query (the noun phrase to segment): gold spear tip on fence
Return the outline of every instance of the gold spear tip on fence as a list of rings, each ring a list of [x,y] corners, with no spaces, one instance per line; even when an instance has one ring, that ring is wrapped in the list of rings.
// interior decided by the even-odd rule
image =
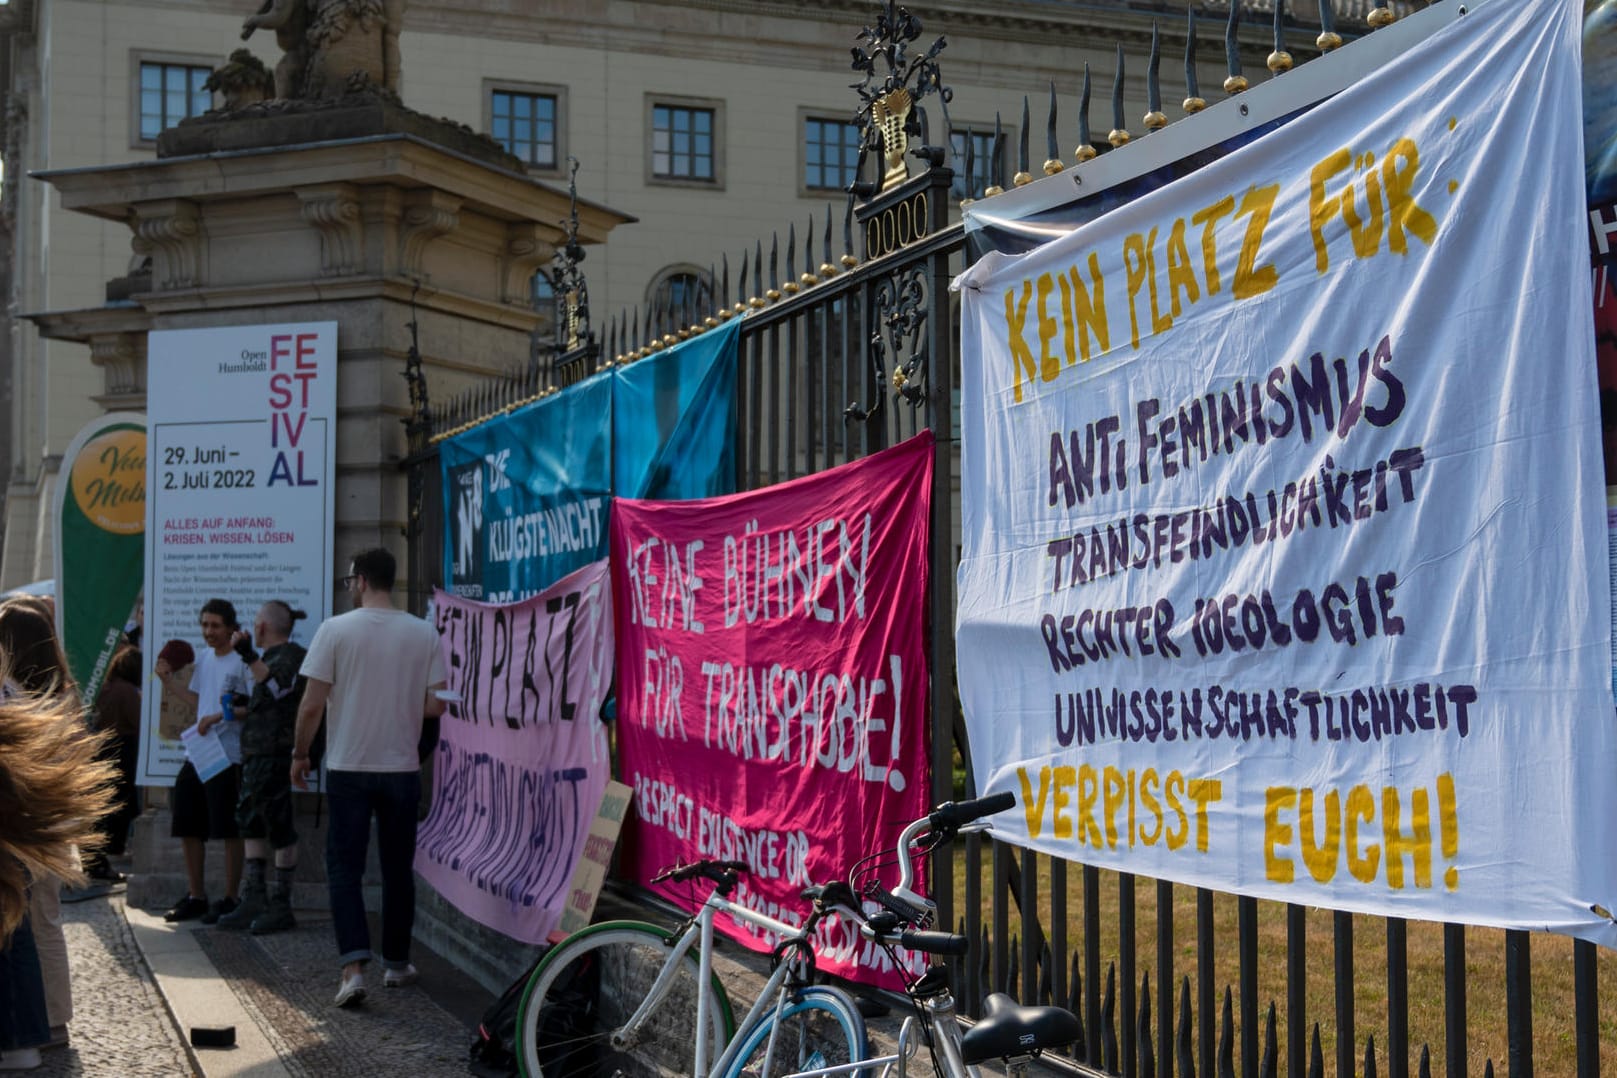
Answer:
[[[1225,79],[1223,85],[1225,92],[1232,95],[1244,92],[1248,87],[1248,83],[1245,77],[1240,75],[1234,75]]]
[[[1004,192],[1004,188],[998,185],[990,185],[985,188],[984,193],[985,198],[999,195]]]
[[[1168,119],[1162,111],[1150,111],[1143,116],[1143,123],[1147,130],[1152,132],[1160,130],[1168,125]]]
[[[1075,163],[1081,164],[1097,157],[1098,153],[1092,145],[1086,143],[1076,147],[1074,151]]]
[[[1388,7],[1374,7],[1365,20],[1372,29],[1379,29],[1390,25],[1397,20],[1396,14]]]
[[[801,287],[805,289],[810,288],[819,283],[819,277],[814,273],[806,270],[800,276],[799,281]]]
[[[1032,182],[1033,178],[1031,174],[1025,171],[1019,171],[1013,177],[1013,186],[1018,187],[1024,186]]]
[[[747,304],[750,308],[755,310],[764,308],[766,304],[764,299],[756,295],[749,298]]]
[[[1316,46],[1323,52],[1330,52],[1342,46],[1343,41],[1339,34],[1332,31],[1326,31],[1319,34],[1316,40]]]
[[[1108,135],[1108,142],[1115,148],[1120,147],[1128,143],[1132,139],[1130,134],[1125,128],[1113,128]]]
[[[858,258],[850,253],[845,253],[840,260],[844,269],[851,270],[859,264]]]
[[[835,276],[838,271],[836,266],[828,261],[822,263],[819,268],[818,272],[821,279],[828,280]]]
[[[1191,96],[1184,99],[1182,106],[1184,112],[1189,115],[1193,115],[1207,109],[1207,104],[1206,100],[1198,96]]]
[[[1043,167],[1044,174],[1047,176],[1054,175],[1064,170],[1065,166],[1063,162],[1056,158],[1050,158],[1044,162]]]
[[[1293,58],[1289,52],[1282,50],[1277,50],[1270,53],[1267,59],[1267,66],[1270,71],[1277,75],[1293,69]]]

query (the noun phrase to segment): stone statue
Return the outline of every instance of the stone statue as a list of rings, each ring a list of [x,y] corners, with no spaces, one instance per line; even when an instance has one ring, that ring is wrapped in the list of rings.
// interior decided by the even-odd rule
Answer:
[[[260,59],[243,47],[232,52],[226,62],[212,72],[204,84],[204,89],[222,94],[224,100],[224,111],[230,111],[270,99],[276,91],[275,79]]]
[[[244,41],[258,28],[274,30],[278,44],[284,54],[274,71],[274,92],[277,99],[286,100],[301,97],[309,51],[306,35],[308,20],[307,0],[264,0],[260,10],[244,22],[241,36]]]
[[[283,99],[327,99],[378,88],[396,95],[399,84],[399,37],[406,0],[264,0],[260,10],[244,22],[243,38],[260,28],[273,29],[285,55],[276,68],[276,97]]]

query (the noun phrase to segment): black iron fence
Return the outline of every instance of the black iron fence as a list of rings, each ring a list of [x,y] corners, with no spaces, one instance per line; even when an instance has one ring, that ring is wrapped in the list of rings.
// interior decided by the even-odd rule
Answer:
[[[977,942],[971,958],[957,960],[956,983],[968,1015],[988,991],[1005,991],[1025,1003],[1060,1003],[1080,1016],[1084,1036],[1068,1056],[1075,1068],[1137,1078],[1193,1076],[1493,1074],[1499,1057],[1514,1078],[1532,1076],[1538,1059],[1550,1074],[1597,1075],[1617,1018],[1599,1011],[1601,968],[1594,945],[1562,938],[1412,922],[1277,904],[1072,864],[972,835],[939,862],[933,887],[942,920]],[[705,311],[693,299],[611,319],[600,336],[504,379],[495,379],[421,414],[409,467],[413,503],[409,566],[417,610],[441,573],[444,526],[435,441],[613,364],[633,361],[728,319],[740,318],[738,490],[755,489],[857,459],[928,427],[936,436],[931,555],[932,767],[935,800],[959,796],[973,787],[955,685],[954,583],[960,531],[957,372],[958,309],[947,285],[965,266],[965,235],[947,213],[954,173],[934,159],[927,173],[850,208],[834,252],[832,212],[808,222],[800,249],[793,225],[782,257],[779,236],[741,252],[733,279],[728,258],[710,272]],[[1531,960],[1535,940],[1545,955],[1535,981]]]

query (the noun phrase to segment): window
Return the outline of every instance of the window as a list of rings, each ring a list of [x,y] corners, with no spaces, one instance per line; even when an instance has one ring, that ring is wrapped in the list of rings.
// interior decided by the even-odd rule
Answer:
[[[535,333],[547,344],[553,343],[558,335],[558,320],[560,308],[554,284],[546,271],[541,270],[536,272],[532,280],[531,305],[539,317]]]
[[[654,334],[674,332],[700,322],[713,312],[715,303],[712,285],[705,272],[693,266],[677,265],[666,268],[654,277],[646,295]]]
[[[994,182],[994,136],[992,130],[955,129],[950,131],[955,175],[950,195],[955,202],[965,198],[979,199],[985,197],[985,189]],[[971,175],[967,176],[967,138],[970,139]],[[1006,133],[1002,138],[1002,145],[1010,143],[1010,136]],[[1008,182],[1009,177],[1004,177],[1002,183]]]
[[[812,191],[843,191],[854,181],[859,156],[860,132],[856,125],[845,121],[807,115],[802,118],[804,146],[803,188]]]
[[[660,96],[647,98],[646,122],[650,140],[646,177],[649,183],[696,186],[710,188],[723,186],[723,142],[724,115],[723,102]]]
[[[138,139],[143,142],[153,142],[163,130],[173,126],[183,119],[203,114],[212,107],[212,93],[203,88],[212,71],[211,67],[202,64],[141,60],[138,67],[139,88],[138,101]]]
[[[553,171],[559,167],[559,100],[556,94],[528,92],[504,88],[491,88],[489,98],[489,131],[493,138],[530,167]]]

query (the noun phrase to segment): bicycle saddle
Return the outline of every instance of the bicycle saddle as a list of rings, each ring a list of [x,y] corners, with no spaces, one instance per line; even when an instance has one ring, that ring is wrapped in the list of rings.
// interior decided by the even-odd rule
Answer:
[[[991,993],[984,1001],[985,1015],[962,1038],[962,1052],[965,1064],[974,1065],[993,1059],[1029,1055],[1045,1049],[1072,1043],[1079,1038],[1081,1030],[1078,1018],[1067,1010],[1057,1007],[1024,1007],[1004,993]]]

